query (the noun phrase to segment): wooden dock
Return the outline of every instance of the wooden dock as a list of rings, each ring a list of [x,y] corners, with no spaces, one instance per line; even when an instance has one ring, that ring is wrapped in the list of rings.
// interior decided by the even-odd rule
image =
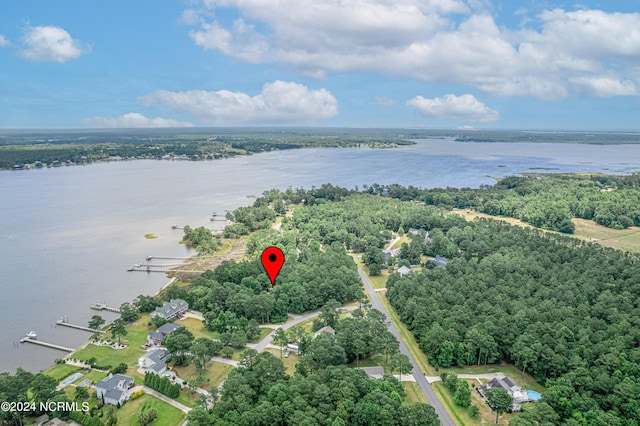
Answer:
[[[76,329],[93,333],[104,333],[104,331],[99,330],[70,323],[65,321],[61,319],[56,322],[57,325],[59,325]]]
[[[186,260],[190,258],[186,257],[171,257],[153,256],[148,256],[147,255],[146,260],[149,261],[153,259],[170,260]]]
[[[94,303],[90,305],[90,308],[96,310],[104,310],[116,313],[120,313],[120,309],[108,306],[104,303]]]
[[[68,352],[73,352],[76,350],[71,348],[70,348],[59,345],[54,344],[37,340],[26,337],[25,337],[20,340],[20,343],[30,343],[46,347],[63,351]]]

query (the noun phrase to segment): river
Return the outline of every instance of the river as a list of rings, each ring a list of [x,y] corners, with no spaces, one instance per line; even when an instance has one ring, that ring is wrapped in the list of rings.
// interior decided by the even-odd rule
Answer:
[[[278,151],[243,157],[205,162],[139,160],[37,170],[0,172],[0,257],[2,264],[0,271],[0,371],[14,371],[18,366],[33,371],[46,368],[66,353],[16,342],[30,330],[36,331],[40,340],[73,347],[86,343],[89,333],[53,325],[64,315],[70,322],[84,325],[95,312],[88,308],[92,302],[104,302],[114,307],[141,294],[153,294],[169,281],[164,275],[126,271],[134,263],[143,263],[147,255],[180,257],[193,253],[179,243],[181,231],[172,229],[172,225],[222,226],[222,222],[209,222],[210,214],[250,204],[255,196],[270,188],[309,187],[327,182],[351,188],[362,185],[395,183],[425,187],[473,187],[494,182],[492,178],[530,171],[572,172],[591,171],[626,173],[640,169],[640,150],[637,145],[590,145],[478,143],[458,143],[448,139],[421,140],[417,145],[396,149],[311,149]],[[158,239],[145,239],[146,233],[157,233]],[[116,315],[103,313],[104,318],[113,319]]]

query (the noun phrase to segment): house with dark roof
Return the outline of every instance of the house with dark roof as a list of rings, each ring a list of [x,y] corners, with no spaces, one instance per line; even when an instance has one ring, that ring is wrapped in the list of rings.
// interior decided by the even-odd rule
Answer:
[[[151,312],[151,317],[161,317],[166,320],[170,320],[180,316],[186,312],[189,307],[188,303],[181,299],[173,299],[168,302],[164,302],[162,306],[155,309],[155,311]]]
[[[129,397],[129,389],[134,385],[134,381],[132,377],[127,376],[120,374],[112,375],[114,374],[110,374],[105,379],[101,380],[96,383],[96,392],[98,399],[103,400],[105,404],[118,405],[118,404],[122,405]]]
[[[521,404],[524,402],[532,401],[527,392],[522,390],[521,386],[513,379],[509,377],[505,377],[501,378],[495,377],[488,383],[478,387],[479,392],[484,396],[489,389],[496,388],[501,388],[506,390],[513,399],[512,411],[521,411]]]
[[[167,366],[165,361],[169,356],[169,352],[164,349],[155,349],[147,352],[139,358],[138,363],[139,367],[147,371],[152,372],[160,376],[164,374],[167,370]]]
[[[166,323],[160,327],[155,331],[148,332],[147,340],[149,344],[154,345],[161,345],[164,338],[169,334],[177,329],[183,326],[173,323]]]

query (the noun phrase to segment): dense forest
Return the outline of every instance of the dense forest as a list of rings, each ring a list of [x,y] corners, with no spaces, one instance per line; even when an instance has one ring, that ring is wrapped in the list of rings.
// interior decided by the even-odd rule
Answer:
[[[249,425],[266,426],[291,425],[312,426],[317,425],[340,426],[352,425],[363,426],[369,425],[392,426],[434,426],[440,423],[432,407],[422,403],[404,404],[404,389],[394,377],[386,375],[384,380],[368,379],[364,372],[343,366],[330,366],[307,375],[297,374],[293,376],[286,376],[281,360],[268,353],[248,355],[240,362],[244,365],[232,371],[226,380],[220,401],[216,403],[211,413],[198,408],[191,411],[188,416],[189,424],[198,426],[213,425]]]
[[[385,193],[385,197],[325,185],[309,190],[269,191],[256,203],[264,209],[264,203],[305,204],[294,208],[293,218],[284,218],[282,230],[290,230],[301,247],[326,247],[332,252],[343,246],[358,253],[378,252],[391,233],[413,228],[429,231],[430,240],[414,237],[403,253],[411,255],[410,245],[418,248],[418,258],[425,254],[448,256],[449,262],[445,269],[426,262],[421,272],[404,277],[394,274],[388,281],[388,298],[412,331],[433,364],[439,367],[473,365],[504,361],[512,363],[547,386],[547,392],[535,412],[556,424],[636,425],[640,419],[640,260],[637,256],[560,235],[545,234],[538,230],[515,227],[499,221],[483,220],[468,222],[439,208],[414,202],[400,202],[389,197],[423,200],[435,193],[452,193],[459,190],[426,191],[395,186],[365,188],[366,192]],[[601,196],[583,199],[596,211],[611,194],[628,192],[630,197],[637,197],[636,176],[631,177],[561,178],[546,179],[524,178],[509,179],[493,191],[525,199],[536,191],[517,193],[513,188],[533,188],[541,194],[575,192],[583,184],[587,191]],[[529,413],[518,418],[516,424],[536,424],[542,420]],[[616,188],[611,191],[601,191],[599,185]]]
[[[387,426],[414,425],[428,426],[440,424],[435,410],[427,404],[406,402],[404,387],[392,375],[385,375],[382,380],[369,379],[363,371],[347,368],[346,363],[356,359],[384,353],[398,357],[398,343],[385,327],[383,314],[374,310],[364,312],[356,309],[353,316],[339,320],[335,308],[339,305],[329,303],[323,310],[317,326],[332,325],[336,330],[336,334],[322,333],[313,338],[294,329],[288,336],[282,334],[284,344],[289,337],[300,342],[300,360],[296,365],[296,372],[293,376],[286,375],[282,361],[268,352],[259,353],[252,349],[245,351],[237,368],[226,378],[219,402],[209,411],[199,408],[193,409],[188,418],[190,425],[299,425],[372,425]]]

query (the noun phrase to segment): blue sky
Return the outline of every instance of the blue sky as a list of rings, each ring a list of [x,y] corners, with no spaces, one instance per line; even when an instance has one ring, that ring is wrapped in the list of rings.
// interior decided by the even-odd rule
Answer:
[[[5,2],[0,7],[0,128],[74,128],[274,125],[299,126],[536,129],[582,130],[640,129],[640,0],[567,2],[548,0],[499,1],[481,0],[149,0],[121,1],[34,0]]]

